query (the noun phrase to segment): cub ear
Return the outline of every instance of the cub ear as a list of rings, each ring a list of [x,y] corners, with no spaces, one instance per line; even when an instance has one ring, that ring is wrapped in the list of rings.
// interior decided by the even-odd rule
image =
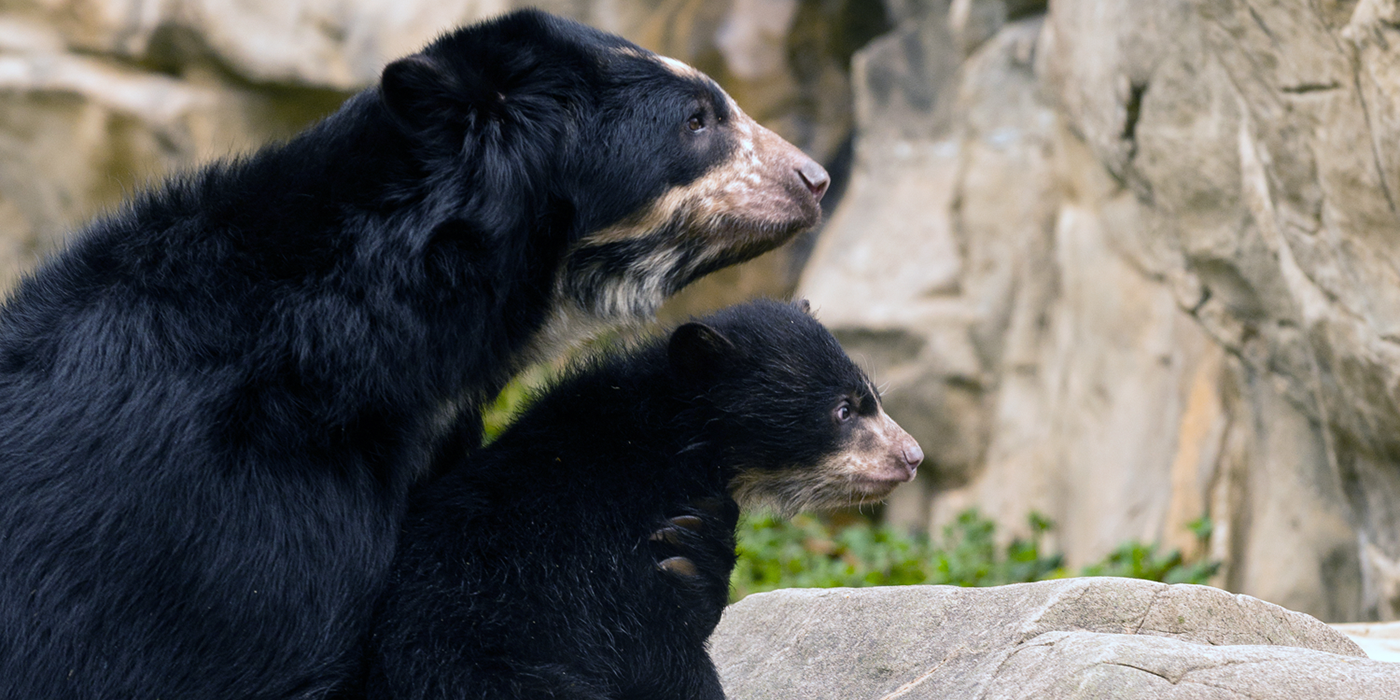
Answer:
[[[668,355],[671,367],[682,377],[694,379],[705,379],[717,372],[725,361],[736,353],[737,349],[731,341],[716,329],[702,323],[693,322],[682,325],[673,332],[668,347]]]
[[[812,315],[810,302],[806,298],[794,300],[791,304],[806,315]]]

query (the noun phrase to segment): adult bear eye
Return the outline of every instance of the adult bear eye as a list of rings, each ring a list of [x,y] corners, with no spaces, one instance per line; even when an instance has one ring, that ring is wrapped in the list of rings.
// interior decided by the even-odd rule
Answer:
[[[838,422],[844,423],[850,420],[853,416],[853,412],[849,404],[844,402],[836,408],[834,415]]]
[[[701,116],[697,114],[690,117],[687,123],[687,127],[690,131],[694,132],[702,130],[705,126],[705,124]]]

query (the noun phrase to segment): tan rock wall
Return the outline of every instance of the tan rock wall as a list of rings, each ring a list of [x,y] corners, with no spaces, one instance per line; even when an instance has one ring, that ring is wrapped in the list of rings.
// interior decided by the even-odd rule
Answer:
[[[88,53],[88,43],[96,33],[63,24],[68,10],[56,8],[57,17],[45,18],[0,5],[0,107],[0,289],[7,289],[39,254],[56,246],[72,229],[168,174],[217,158],[246,152],[273,138],[282,138],[336,106],[345,94],[313,86],[255,85],[225,69],[207,53],[149,58],[150,65],[123,55]],[[76,15],[94,21],[108,15],[95,13]]]
[[[1400,178],[1400,73],[1394,51],[1400,7],[1395,1],[1307,2],[1300,0],[1055,0],[1039,8],[997,0],[932,3],[857,57],[858,176],[805,272],[801,287],[854,350],[883,356],[891,413],[920,438],[930,459],[923,488],[906,490],[890,506],[895,520],[936,525],[974,504],[1016,531],[1032,507],[1052,517],[1071,565],[1099,558],[1123,539],[1163,540],[1191,551],[1197,545],[1183,526],[1204,514],[1217,526],[1204,553],[1224,561],[1220,584],[1333,620],[1400,615],[1400,472],[1397,340],[1400,234],[1395,191]],[[935,94],[917,114],[889,94]],[[915,122],[933,129],[891,130],[890,120]],[[877,258],[863,252],[883,242],[892,249]],[[931,154],[908,167],[898,154]],[[892,75],[899,90],[879,88]],[[925,69],[907,69],[916,54]]]

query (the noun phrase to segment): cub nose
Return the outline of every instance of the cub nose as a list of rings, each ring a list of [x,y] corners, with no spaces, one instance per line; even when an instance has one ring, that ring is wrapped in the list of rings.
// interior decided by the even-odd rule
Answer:
[[[807,159],[796,169],[804,184],[819,202],[830,184],[830,177],[823,167],[812,159]]]

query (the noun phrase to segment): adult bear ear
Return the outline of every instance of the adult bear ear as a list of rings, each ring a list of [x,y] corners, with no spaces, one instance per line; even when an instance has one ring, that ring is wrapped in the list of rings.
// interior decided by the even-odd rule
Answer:
[[[804,298],[792,301],[792,305],[801,312],[809,316],[813,315],[812,314],[810,301]]]
[[[390,63],[383,69],[380,88],[383,103],[395,117],[407,125],[418,125],[449,102],[454,91],[451,78],[434,60],[420,54],[406,57]]]
[[[404,126],[417,131],[440,129],[459,131],[465,127],[473,112],[489,107],[496,94],[486,89],[484,77],[465,73],[461,66],[448,66],[434,57],[420,53],[397,60],[387,65],[382,72],[380,86],[381,99],[391,114]]]
[[[713,377],[728,362],[732,361],[738,351],[733,342],[717,330],[703,323],[691,322],[681,326],[672,333],[668,348],[669,364],[680,377],[692,380],[703,381]]]

